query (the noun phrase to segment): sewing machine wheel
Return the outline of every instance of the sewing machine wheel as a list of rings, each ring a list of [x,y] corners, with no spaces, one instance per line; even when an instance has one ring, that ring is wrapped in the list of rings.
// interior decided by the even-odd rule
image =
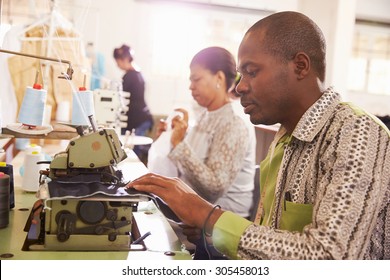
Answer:
[[[61,210],[63,211],[60,211],[56,214],[55,219],[56,223],[59,224],[60,220],[62,215],[70,215],[71,213],[72,212],[65,210]]]
[[[46,201],[47,207],[43,221],[44,231],[44,235],[40,246],[45,250],[76,251],[85,250],[101,251],[99,250],[112,251],[146,250],[144,247],[140,248],[131,244],[131,240],[135,240],[141,236],[133,226],[134,218],[132,214],[133,210],[136,206],[137,202],[129,197],[96,195],[94,196],[81,199],[55,199]]]
[[[90,224],[91,225],[99,223],[106,217],[107,210],[106,203],[105,203],[101,201],[80,201],[77,206],[77,215],[80,219],[82,221],[86,224]]]

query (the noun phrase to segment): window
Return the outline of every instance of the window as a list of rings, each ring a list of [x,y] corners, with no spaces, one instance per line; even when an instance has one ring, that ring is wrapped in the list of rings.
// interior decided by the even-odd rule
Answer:
[[[175,78],[180,77],[188,81],[189,74],[188,71],[189,64],[194,54],[203,48],[213,46],[223,46],[231,52],[235,57],[240,42],[246,30],[257,20],[259,16],[246,16],[229,14],[231,18],[227,19],[226,14],[213,10],[213,12],[199,8],[169,5],[162,5],[151,15],[151,20],[152,24],[151,28],[152,60],[152,70],[154,74],[165,77]],[[169,71],[166,70],[169,65]]]
[[[355,30],[353,47],[348,80],[348,89],[352,92],[372,94],[383,95],[390,95],[390,27],[383,24],[376,24],[368,22],[364,22],[358,21]]]

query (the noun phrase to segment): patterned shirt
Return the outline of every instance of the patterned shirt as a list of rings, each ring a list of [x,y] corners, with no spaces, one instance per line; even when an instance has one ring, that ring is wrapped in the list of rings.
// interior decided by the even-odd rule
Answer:
[[[179,169],[179,177],[188,184],[201,196],[210,202],[220,204],[224,210],[232,211],[244,217],[248,217],[252,206],[254,185],[253,181],[255,169],[255,152],[256,147],[254,126],[249,127],[242,118],[234,109],[232,103],[227,103],[222,107],[214,111],[210,111],[204,110],[200,115],[196,124],[189,132],[185,139],[180,143],[170,152],[169,157]]]
[[[274,206],[271,210],[269,223],[265,226],[260,226],[236,216],[226,211],[215,224],[213,232],[213,241],[216,248],[233,258],[252,259],[390,259],[390,132],[379,120],[353,105],[340,102],[340,96],[330,88],[304,114],[293,131],[291,139],[285,147],[280,169],[277,176],[274,197]],[[312,204],[312,221],[303,228],[302,232],[281,230],[280,223],[286,192],[291,193],[290,202],[298,204]],[[286,133],[282,126],[270,147],[270,152]]]

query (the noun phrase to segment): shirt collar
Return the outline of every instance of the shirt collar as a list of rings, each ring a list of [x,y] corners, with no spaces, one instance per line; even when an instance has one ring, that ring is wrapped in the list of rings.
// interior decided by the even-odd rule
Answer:
[[[292,134],[292,136],[302,141],[311,142],[318,133],[323,127],[327,121],[332,115],[336,106],[340,103],[341,97],[337,92],[333,91],[332,87],[330,87],[324,91],[322,95],[303,115],[299,121]],[[285,128],[282,125],[277,134],[277,138],[281,138],[286,132]]]

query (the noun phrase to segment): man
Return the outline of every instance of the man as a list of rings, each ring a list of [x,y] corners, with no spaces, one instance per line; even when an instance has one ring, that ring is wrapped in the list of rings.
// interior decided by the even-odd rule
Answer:
[[[268,156],[261,164],[260,178],[261,198],[255,222],[251,222],[209,204],[200,198],[180,180],[148,174],[131,183],[129,187],[153,193],[162,198],[186,224],[203,229],[203,233],[211,235],[214,246],[230,258],[255,259],[390,259],[390,133],[378,119],[351,105],[340,101],[340,96],[330,88],[324,90],[325,70],[325,41],[322,33],[316,24],[304,15],[294,12],[281,12],[269,16],[259,21],[248,30],[239,47],[238,62],[241,79],[235,90],[241,95],[241,104],[253,123],[270,125],[280,123],[281,127],[271,145]]]

